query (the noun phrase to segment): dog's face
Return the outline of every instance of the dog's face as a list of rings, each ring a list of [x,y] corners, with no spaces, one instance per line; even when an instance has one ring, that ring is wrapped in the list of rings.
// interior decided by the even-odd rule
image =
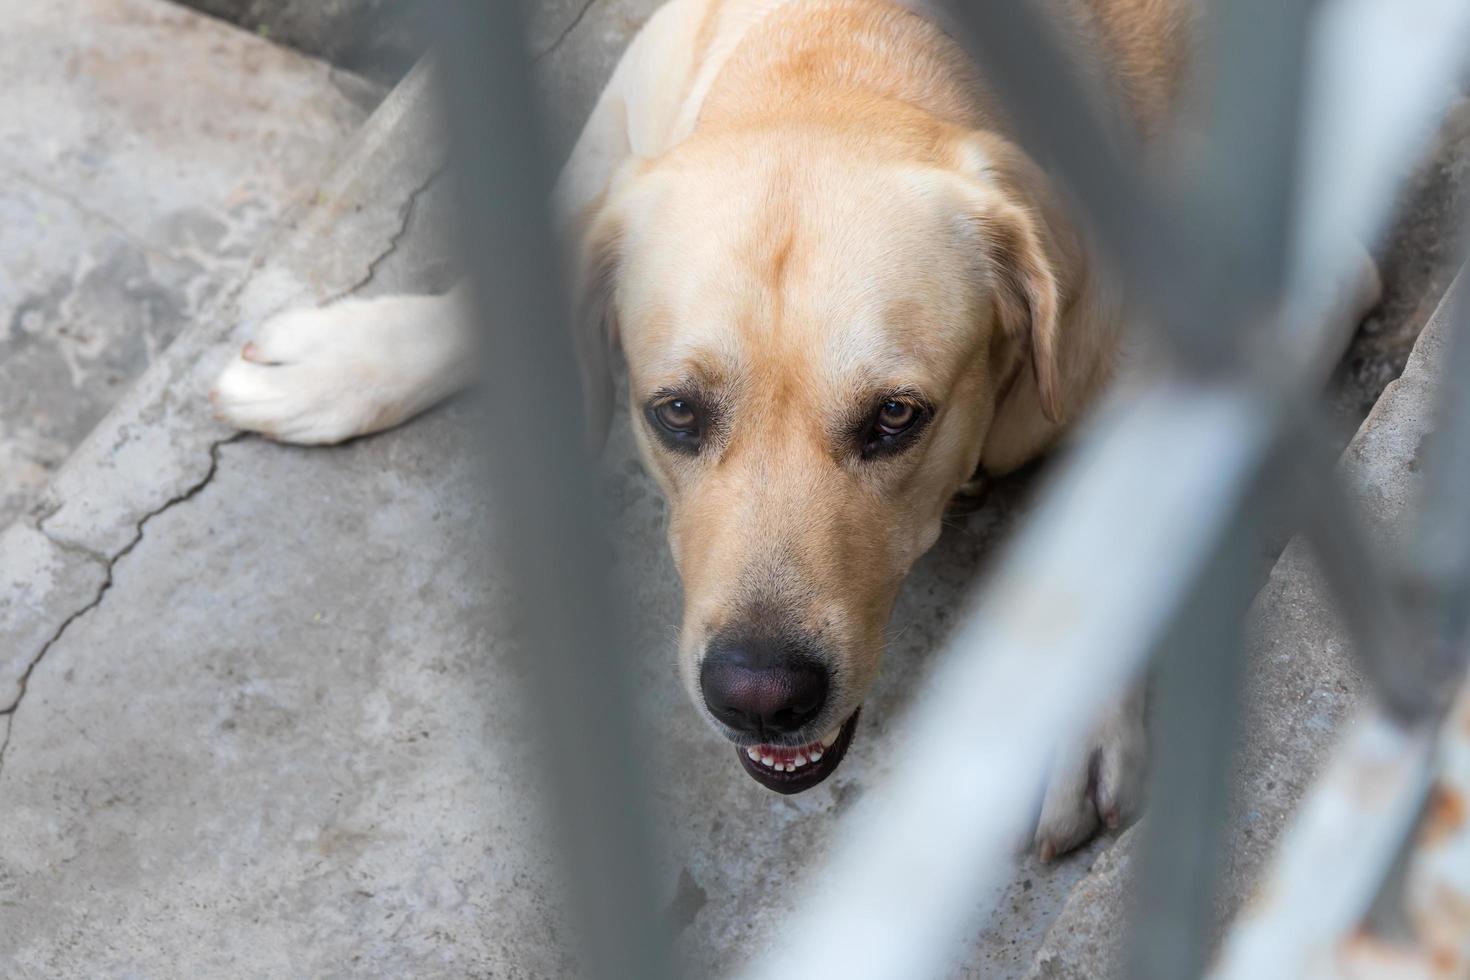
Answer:
[[[880,661],[890,614],[905,574],[937,539],[947,502],[977,469],[1000,404],[1024,372],[1033,403],[1051,380],[1028,353],[1053,339],[1036,335],[1039,321],[1054,332],[1061,295],[1054,258],[1030,214],[987,177],[965,172],[973,153],[918,160],[909,151],[875,159],[832,140],[801,145],[745,140],[689,145],[630,176],[590,234],[590,278],[608,289],[594,317],[613,316],[626,361],[636,441],[670,503],[669,542],[686,594],[679,660],[684,683],[703,712],[739,747],[741,763],[763,785],[787,793],[813,786],[836,768]]]

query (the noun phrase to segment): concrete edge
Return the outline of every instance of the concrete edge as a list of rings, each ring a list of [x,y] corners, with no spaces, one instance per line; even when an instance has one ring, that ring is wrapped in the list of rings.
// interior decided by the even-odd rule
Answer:
[[[222,446],[240,437],[214,420],[206,397],[210,385],[249,325],[290,306],[321,303],[372,287],[380,265],[394,253],[413,215],[415,203],[442,168],[442,141],[431,99],[428,68],[421,63],[393,91],[345,148],[314,198],[294,211],[258,252],[242,277],[145,372],[60,469],[33,512],[0,533],[0,623],[6,624],[0,649],[0,766],[30,673],[72,622],[102,602],[111,584],[113,566],[139,543],[151,519],[197,494],[214,476]]]

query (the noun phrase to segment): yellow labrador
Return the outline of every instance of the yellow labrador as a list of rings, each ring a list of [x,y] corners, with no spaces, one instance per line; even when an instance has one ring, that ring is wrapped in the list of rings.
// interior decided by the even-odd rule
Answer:
[[[1045,176],[1010,139],[975,66],[932,16],[894,0],[672,0],[651,19],[625,54],[578,141],[558,186],[558,205],[579,245],[580,349],[589,392],[603,420],[613,408],[608,348],[622,345],[638,446],[670,501],[669,541],[686,593],[679,663],[688,691],[757,782],[782,793],[815,786],[837,767],[883,652],[885,627],[908,569],[937,539],[947,503],[980,470],[1005,474],[1049,449],[1111,376],[1122,316]],[[469,340],[455,294],[346,302],[269,321],[220,378],[213,399],[223,420],[291,443],[331,443],[398,424],[467,382]],[[1053,12],[1088,63],[1107,74],[1144,139],[1163,129],[1187,64],[1187,0],[1052,0]],[[1128,818],[1139,802],[1145,748],[1140,695],[1110,711],[1088,741],[1056,760],[1034,840],[1046,858]]]

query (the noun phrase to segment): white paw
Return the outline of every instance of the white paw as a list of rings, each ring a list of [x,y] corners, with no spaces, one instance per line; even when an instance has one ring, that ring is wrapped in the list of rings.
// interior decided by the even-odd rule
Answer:
[[[1110,709],[1086,740],[1061,753],[1052,767],[1033,841],[1044,863],[1085,843],[1103,828],[1115,829],[1131,821],[1141,807],[1147,758],[1142,686]]]
[[[255,336],[221,374],[209,396],[218,419],[281,441],[304,444],[331,444],[399,424],[466,384],[473,356],[452,301],[447,297],[388,297],[371,300],[350,300],[327,307],[284,313],[260,325]]]

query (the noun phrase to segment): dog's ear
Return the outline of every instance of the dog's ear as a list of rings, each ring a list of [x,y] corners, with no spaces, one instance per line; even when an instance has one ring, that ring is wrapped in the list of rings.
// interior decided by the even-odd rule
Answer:
[[[985,255],[993,310],[998,328],[1023,351],[1029,351],[1030,364],[1043,413],[1048,421],[1061,424],[1068,417],[1066,386],[1061,375],[1059,356],[1062,311],[1066,300],[1053,253],[1045,244],[1036,216],[1023,207],[1008,201],[999,201],[975,218],[981,226],[978,230],[980,245]]]
[[[997,405],[985,461],[987,469],[1003,471],[1046,449],[1092,397],[1108,374],[1114,338],[1111,319],[1099,306],[1100,296],[1091,274],[1083,242],[1044,173],[1018,148],[998,136],[975,132],[961,141],[958,155],[965,186],[967,234],[979,252],[994,321],[1011,353],[1009,366],[997,364]],[[1018,358],[1030,363],[1015,371]]]
[[[617,302],[616,293],[623,235],[623,224],[616,212],[600,203],[584,217],[574,250],[573,271],[573,311],[574,344],[583,392],[585,422],[590,443],[594,451],[600,451],[607,439],[615,402],[614,354],[618,341]]]

